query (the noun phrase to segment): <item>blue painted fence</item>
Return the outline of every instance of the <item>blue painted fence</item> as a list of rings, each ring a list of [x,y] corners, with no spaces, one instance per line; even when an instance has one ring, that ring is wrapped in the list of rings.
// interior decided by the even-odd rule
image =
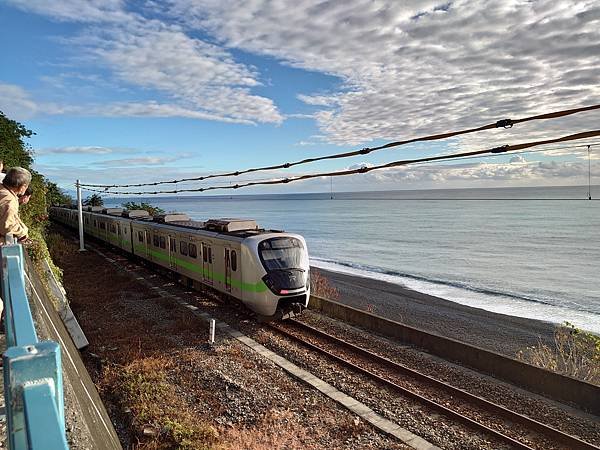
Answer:
[[[26,292],[25,283],[23,250],[21,244],[8,244],[0,247],[0,255],[2,262],[1,293],[5,311],[6,350],[3,355],[4,391],[6,410],[8,448],[14,450],[30,449],[35,450],[68,449],[65,432],[64,403],[60,346],[54,341],[38,341],[37,335]]]

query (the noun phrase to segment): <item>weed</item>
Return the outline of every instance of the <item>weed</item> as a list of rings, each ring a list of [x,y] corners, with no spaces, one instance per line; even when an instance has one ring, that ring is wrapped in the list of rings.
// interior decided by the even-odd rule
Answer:
[[[325,298],[331,300],[337,300],[341,297],[338,289],[333,286],[327,277],[326,277],[320,272],[314,269],[311,269],[311,281],[310,279],[311,286],[311,290],[314,295]]]
[[[600,337],[594,334],[579,329],[569,322],[566,322],[556,328],[554,335],[554,346],[552,347],[540,341],[537,345],[525,348],[517,353],[517,359],[524,361],[542,368],[600,385]]]

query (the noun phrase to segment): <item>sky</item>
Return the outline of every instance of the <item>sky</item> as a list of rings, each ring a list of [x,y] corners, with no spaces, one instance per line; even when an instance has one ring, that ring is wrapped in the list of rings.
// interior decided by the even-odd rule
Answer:
[[[78,178],[84,183],[119,184],[161,181],[286,162],[435,133],[482,125],[490,122],[600,103],[600,0],[412,1],[347,0],[343,1],[191,0],[4,0],[0,2],[0,110],[37,133],[29,141],[35,152],[35,169],[68,190]],[[334,179],[335,191],[437,188],[465,188],[588,184],[588,150],[584,144],[591,144],[592,172],[600,159],[600,137],[576,144],[548,146],[540,152],[405,167]],[[549,138],[600,128],[599,110],[562,119],[524,124],[433,143],[420,143],[356,157],[201,183],[180,183],[166,188],[190,188],[380,164],[395,160],[473,150]],[[317,192],[330,190],[329,178],[270,187],[252,188],[235,193]]]

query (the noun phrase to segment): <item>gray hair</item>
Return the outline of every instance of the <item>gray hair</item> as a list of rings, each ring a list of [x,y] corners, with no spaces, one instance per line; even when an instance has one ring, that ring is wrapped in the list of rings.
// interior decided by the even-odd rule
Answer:
[[[4,186],[8,188],[21,188],[22,186],[26,186],[30,184],[32,178],[31,173],[27,170],[23,168],[19,167],[11,167],[7,172],[5,177],[3,181]]]

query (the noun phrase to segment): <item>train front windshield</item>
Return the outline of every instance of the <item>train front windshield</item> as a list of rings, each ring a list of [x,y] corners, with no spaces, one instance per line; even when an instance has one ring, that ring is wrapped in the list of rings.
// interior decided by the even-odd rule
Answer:
[[[258,248],[261,261],[268,272],[280,270],[301,269],[304,261],[304,248],[302,243],[299,239],[287,237],[269,239],[261,242]]]

